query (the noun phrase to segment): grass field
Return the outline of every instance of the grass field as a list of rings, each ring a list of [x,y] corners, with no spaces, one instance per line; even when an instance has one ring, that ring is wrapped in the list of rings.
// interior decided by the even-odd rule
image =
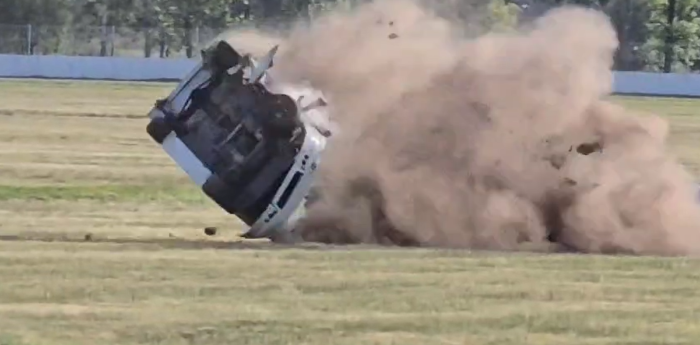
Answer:
[[[479,253],[425,250],[342,249],[312,246],[292,249],[273,248],[263,243],[238,241],[238,223],[205,198],[145,134],[145,115],[155,99],[164,96],[172,85],[90,82],[0,81],[0,340],[0,345],[188,344],[522,344],[700,344],[700,262],[691,259]],[[616,98],[627,106],[664,115],[672,122],[672,148],[696,175],[700,175],[700,151],[695,143],[700,136],[700,100]],[[219,226],[219,235],[207,238],[201,231],[206,226]],[[83,240],[89,232],[93,240]]]

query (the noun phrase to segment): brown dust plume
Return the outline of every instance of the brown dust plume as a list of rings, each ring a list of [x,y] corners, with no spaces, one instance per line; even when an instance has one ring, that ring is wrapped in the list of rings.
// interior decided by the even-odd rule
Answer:
[[[566,7],[554,9],[517,33],[492,33],[469,39],[461,37],[455,25],[412,1],[388,0],[372,2],[355,10],[331,13],[294,32],[282,44],[281,55],[276,59],[275,72],[286,81],[306,81],[328,94],[333,120],[342,128],[324,154],[318,187],[322,197],[309,208],[309,216],[297,230],[309,241],[510,250],[544,248],[594,253],[621,253],[673,255],[692,255],[700,252],[700,214],[692,178],[666,149],[667,124],[658,117],[638,114],[604,100],[611,90],[613,54],[619,43],[607,16],[589,9]]]

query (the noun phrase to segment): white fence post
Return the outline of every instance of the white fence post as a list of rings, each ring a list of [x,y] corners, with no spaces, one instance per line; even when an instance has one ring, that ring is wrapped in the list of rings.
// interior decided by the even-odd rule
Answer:
[[[114,56],[115,54],[115,42],[116,32],[116,28],[113,24],[111,27],[110,38],[110,43],[111,47],[110,52],[110,56]]]
[[[31,48],[32,42],[32,24],[27,24],[27,51],[27,55],[32,55],[32,46]]]
[[[200,28],[201,27],[197,26],[195,28],[195,42],[194,47],[195,45],[196,49],[200,49]]]

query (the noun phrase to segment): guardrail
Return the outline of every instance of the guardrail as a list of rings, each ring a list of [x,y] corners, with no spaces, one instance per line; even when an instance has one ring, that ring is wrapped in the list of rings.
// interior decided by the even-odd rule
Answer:
[[[0,54],[0,78],[30,78],[108,80],[137,81],[172,81],[181,79],[198,62],[193,59],[171,59],[124,57],[63,56],[55,55],[6,55]]]
[[[696,73],[661,73],[639,72],[614,72],[613,93],[631,95],[656,96],[700,98],[700,74]]]
[[[0,55],[0,78],[78,79],[99,80],[146,81],[175,81],[181,79],[198,61],[193,59],[173,59],[122,57],[66,56],[50,55]],[[614,72],[613,92],[617,94],[676,97],[700,97],[700,74],[671,74],[640,72]]]

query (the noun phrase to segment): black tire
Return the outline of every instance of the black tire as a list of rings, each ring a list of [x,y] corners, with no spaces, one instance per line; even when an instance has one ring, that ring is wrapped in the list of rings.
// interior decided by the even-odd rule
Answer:
[[[206,181],[202,187],[202,191],[211,199],[216,202],[219,206],[232,215],[235,211],[228,197],[229,187],[221,178],[214,174]]]
[[[291,136],[296,128],[301,126],[302,124],[297,112],[297,107],[295,102],[288,95],[270,95],[267,107],[267,117],[266,125],[270,131],[276,137],[286,138]]]
[[[163,117],[156,117],[149,122],[146,128],[147,133],[151,136],[152,139],[159,144],[162,144],[165,139],[173,130]]]
[[[239,64],[240,59],[241,57],[239,53],[232,47],[223,40],[218,42],[217,46],[214,50],[213,55],[211,60],[218,70],[225,71]]]

